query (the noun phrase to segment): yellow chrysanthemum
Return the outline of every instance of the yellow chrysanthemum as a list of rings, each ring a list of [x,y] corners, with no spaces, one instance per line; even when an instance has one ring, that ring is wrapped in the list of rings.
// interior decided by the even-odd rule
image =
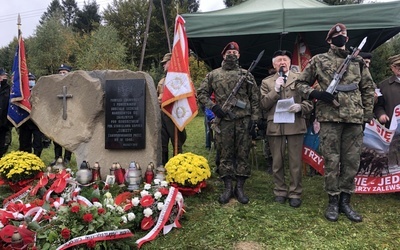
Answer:
[[[0,160],[0,176],[5,179],[12,182],[16,182],[27,179],[32,178],[45,168],[44,162],[38,157],[34,154],[20,151],[14,151],[4,156]]]
[[[179,184],[183,186],[189,185],[190,186],[194,186],[203,181],[207,179],[211,176],[211,171],[207,159],[202,156],[197,155],[189,152],[190,153],[179,154],[170,159],[165,166],[166,172],[166,180],[171,183],[175,183]]]

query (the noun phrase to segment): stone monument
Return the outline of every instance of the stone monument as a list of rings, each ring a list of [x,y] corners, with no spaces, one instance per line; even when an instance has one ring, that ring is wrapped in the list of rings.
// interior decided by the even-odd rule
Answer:
[[[53,75],[41,77],[32,91],[30,100],[32,105],[31,118],[45,135],[58,143],[75,154],[78,166],[85,160],[92,166],[97,161],[101,166],[101,176],[105,178],[114,162],[119,162],[123,168],[128,168],[131,161],[135,161],[142,167],[143,175],[147,165],[151,162],[157,165],[161,163],[160,111],[154,82],[150,75],[144,72],[135,72],[126,70],[83,71],[79,70],[64,75]],[[135,149],[122,147],[115,149],[111,147],[106,148],[106,121],[105,87],[118,81],[114,80],[121,80],[125,85],[123,92],[131,91],[133,96],[144,94],[143,99],[145,111],[137,109],[143,105],[129,104],[126,113],[133,109],[133,116],[123,116],[136,119],[137,126],[144,126],[143,131],[144,135],[139,136],[140,140],[146,140],[141,144],[143,148]],[[144,83],[143,89],[139,94],[135,84],[139,80]],[[135,118],[137,113],[145,114],[145,122]],[[122,130],[126,132],[123,136],[128,138],[130,130]],[[132,120],[124,120],[127,128]],[[133,100],[121,98],[119,105],[123,105],[124,100]],[[114,120],[122,116],[113,116]],[[128,84],[134,85],[131,89]]]

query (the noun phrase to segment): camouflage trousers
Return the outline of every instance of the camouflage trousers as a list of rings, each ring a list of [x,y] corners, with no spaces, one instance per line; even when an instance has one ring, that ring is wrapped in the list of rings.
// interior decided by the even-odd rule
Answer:
[[[272,159],[271,151],[269,143],[267,138],[266,137],[263,141],[264,144],[263,149],[263,154],[265,159]]]
[[[247,118],[237,119],[232,121],[228,121],[222,120],[219,125],[221,133],[215,133],[217,147],[221,150],[220,157],[219,174],[221,178],[228,176],[234,177],[235,176],[240,176],[249,177],[251,172],[250,167],[248,163],[248,159],[250,150],[251,140],[251,136],[249,135],[248,126],[250,121],[250,117],[245,117]]]
[[[337,195],[342,192],[349,193],[353,193],[355,188],[355,183],[354,179],[358,171],[360,160],[361,148],[363,140],[363,136],[362,125],[358,124],[344,123],[333,123],[325,122],[320,124],[320,130],[319,134],[320,138],[320,150],[325,162],[325,191],[330,195]]]

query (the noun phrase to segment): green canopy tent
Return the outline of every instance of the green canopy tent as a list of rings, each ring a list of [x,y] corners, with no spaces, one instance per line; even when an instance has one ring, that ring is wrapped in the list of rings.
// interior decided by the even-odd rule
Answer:
[[[222,59],[220,52],[229,41],[237,41],[240,47],[241,56],[240,60],[242,67],[247,68],[256,57],[261,50],[265,49],[265,54],[257,67],[253,72],[258,80],[268,75],[267,68],[271,67],[271,57],[274,51],[281,49],[293,51],[298,34],[302,35],[303,40],[313,55],[328,51],[328,45],[325,40],[328,30],[336,23],[340,22],[346,24],[348,31],[349,41],[348,46],[357,46],[365,36],[369,36],[363,51],[371,51],[392,37],[400,32],[400,1],[381,3],[361,4],[334,6],[330,6],[314,0],[275,0],[271,1],[259,0],[249,0],[236,6],[216,11],[190,14],[183,14],[190,48],[195,54],[213,68],[219,67]]]

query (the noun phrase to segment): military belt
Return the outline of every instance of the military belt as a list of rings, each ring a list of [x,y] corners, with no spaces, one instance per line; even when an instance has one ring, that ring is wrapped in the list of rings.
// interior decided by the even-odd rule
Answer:
[[[336,91],[344,92],[348,92],[353,91],[357,89],[358,89],[358,84],[356,83],[350,83],[352,84],[344,85],[339,85],[336,87]]]

